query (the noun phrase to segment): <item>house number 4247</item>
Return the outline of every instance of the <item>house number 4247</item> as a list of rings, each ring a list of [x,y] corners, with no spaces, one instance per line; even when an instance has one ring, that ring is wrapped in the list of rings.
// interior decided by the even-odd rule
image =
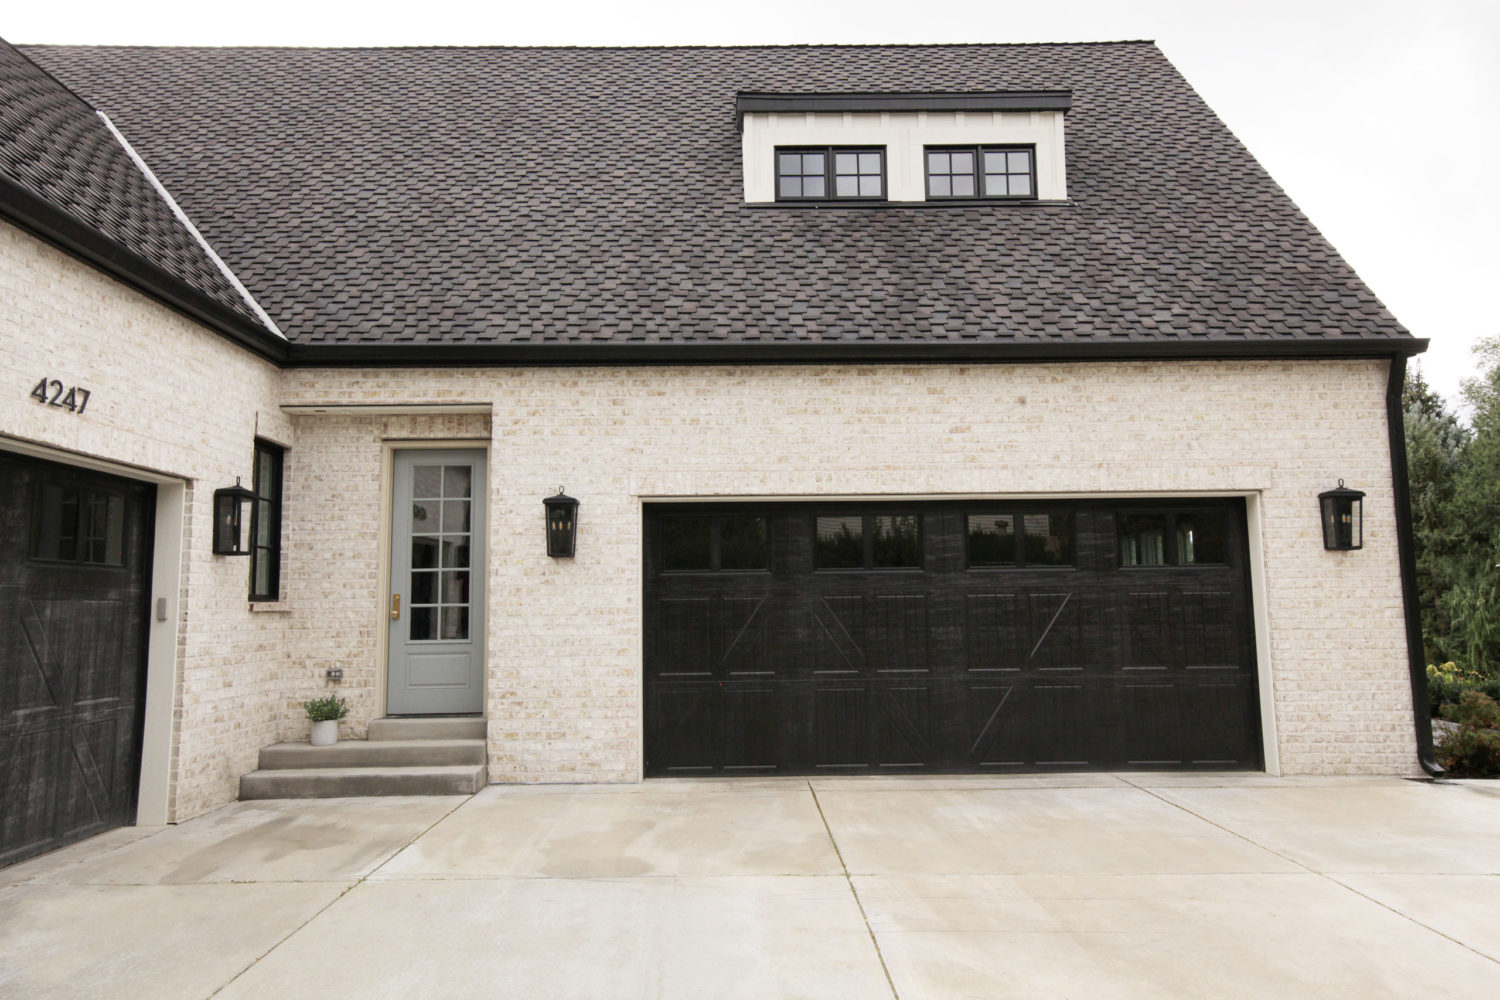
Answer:
[[[89,390],[75,386],[65,386],[60,380],[43,378],[35,386],[29,394],[39,402],[52,407],[65,408],[76,414],[83,414],[90,398]]]

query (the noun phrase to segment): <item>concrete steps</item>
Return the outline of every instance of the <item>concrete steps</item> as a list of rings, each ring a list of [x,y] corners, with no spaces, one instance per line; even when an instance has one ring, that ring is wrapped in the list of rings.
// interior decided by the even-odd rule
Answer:
[[[240,778],[240,799],[349,797],[353,796],[474,794],[486,783],[486,724],[483,718],[436,718],[382,719],[370,722],[368,740],[342,741],[329,747],[314,747],[304,742],[276,744],[261,749],[257,769]]]

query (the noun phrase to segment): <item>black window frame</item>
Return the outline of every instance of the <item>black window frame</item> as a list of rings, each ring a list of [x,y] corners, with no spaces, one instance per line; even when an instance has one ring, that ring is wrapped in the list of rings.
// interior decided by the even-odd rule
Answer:
[[[772,560],[771,515],[763,512],[727,512],[718,511],[701,513],[687,512],[664,513],[658,520],[660,573],[664,575],[723,574],[770,574]],[[709,566],[700,568],[672,568],[667,565],[667,541],[665,537],[668,523],[675,520],[695,520],[707,522],[709,526]],[[723,566],[723,521],[732,519],[759,519],[764,526],[765,563],[763,567],[740,568]]]
[[[922,572],[926,563],[926,520],[923,511],[899,508],[859,509],[840,508],[813,511],[809,521],[812,538],[813,573],[853,573],[874,572],[887,573]],[[818,541],[818,520],[823,517],[836,518],[859,518],[861,526],[861,566],[827,566],[819,564]],[[874,558],[875,535],[872,529],[872,519],[879,517],[914,517],[917,523],[916,556],[914,564],[893,566],[876,565]]]
[[[924,197],[929,201],[1034,201],[1040,199],[1037,190],[1037,161],[1035,144],[1016,144],[928,145],[923,146]],[[1029,176],[1031,191],[1030,195],[988,194],[984,182],[983,155],[987,152],[1015,152],[1026,151],[1029,155]],[[974,155],[973,176],[975,195],[936,195],[932,194],[930,153],[947,153],[968,152]]]
[[[1114,512],[1115,556],[1117,568],[1126,571],[1192,570],[1198,568],[1221,569],[1235,565],[1235,552],[1232,540],[1232,523],[1226,512],[1187,507],[1143,507],[1118,509]],[[1127,515],[1161,515],[1165,520],[1163,551],[1163,562],[1154,564],[1125,564],[1124,559],[1123,531],[1121,517]],[[1204,516],[1206,512],[1219,518],[1223,559],[1219,561],[1198,560],[1185,563],[1181,561],[1177,538],[1178,516]]]
[[[991,509],[972,507],[964,510],[963,551],[964,567],[966,571],[981,572],[1012,572],[1019,570],[1054,572],[1078,570],[1078,526],[1077,507],[1042,508],[1033,505],[1024,507],[1009,506]],[[1011,563],[977,564],[973,562],[970,546],[970,518],[1007,516],[1013,518],[1012,525],[1021,524],[1022,530],[1014,533],[1015,558]],[[1027,559],[1025,542],[1024,517],[1037,515],[1050,517],[1056,515],[1066,516],[1068,524],[1069,561],[1064,563],[1032,563]]]
[[[257,437],[254,446],[251,492],[256,496],[251,505],[249,587],[249,601],[254,602],[274,602],[280,599],[280,568],[282,548],[282,518],[285,448]],[[261,480],[262,456],[270,456],[271,462],[272,491],[267,492]],[[258,544],[263,507],[267,511],[271,521],[267,545]],[[268,568],[268,588],[264,591],[257,591],[258,570],[263,564]]]
[[[884,202],[888,200],[888,148],[882,145],[826,146],[809,145],[805,146],[776,146],[773,152],[773,168],[776,202]],[[840,153],[877,153],[880,157],[880,194],[875,196],[861,195],[837,195],[836,187],[835,156]],[[781,188],[782,175],[780,158],[782,153],[793,154],[820,153],[824,155],[824,176],[825,194],[820,196],[783,196]],[[797,174],[801,177],[810,175]]]

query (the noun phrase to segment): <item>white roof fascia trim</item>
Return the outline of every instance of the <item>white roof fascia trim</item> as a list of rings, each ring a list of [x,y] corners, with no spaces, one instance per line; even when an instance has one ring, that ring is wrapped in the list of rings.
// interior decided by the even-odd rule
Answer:
[[[264,326],[283,340],[287,339],[284,333],[263,309],[237,277],[215,251],[184,211],[133,147],[104,112],[95,110],[97,114],[137,167],[150,182],[172,211],[181,224],[186,228]]]

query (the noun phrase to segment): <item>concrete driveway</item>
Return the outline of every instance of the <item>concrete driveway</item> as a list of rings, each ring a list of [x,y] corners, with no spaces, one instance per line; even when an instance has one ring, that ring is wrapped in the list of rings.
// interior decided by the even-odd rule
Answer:
[[[1500,785],[1373,779],[1277,779],[1259,776],[1121,774],[1006,778],[657,781],[635,786],[492,786],[471,798],[240,802],[176,827],[124,829],[0,873],[0,997],[219,998],[747,998],[947,998],[1500,997]]]

